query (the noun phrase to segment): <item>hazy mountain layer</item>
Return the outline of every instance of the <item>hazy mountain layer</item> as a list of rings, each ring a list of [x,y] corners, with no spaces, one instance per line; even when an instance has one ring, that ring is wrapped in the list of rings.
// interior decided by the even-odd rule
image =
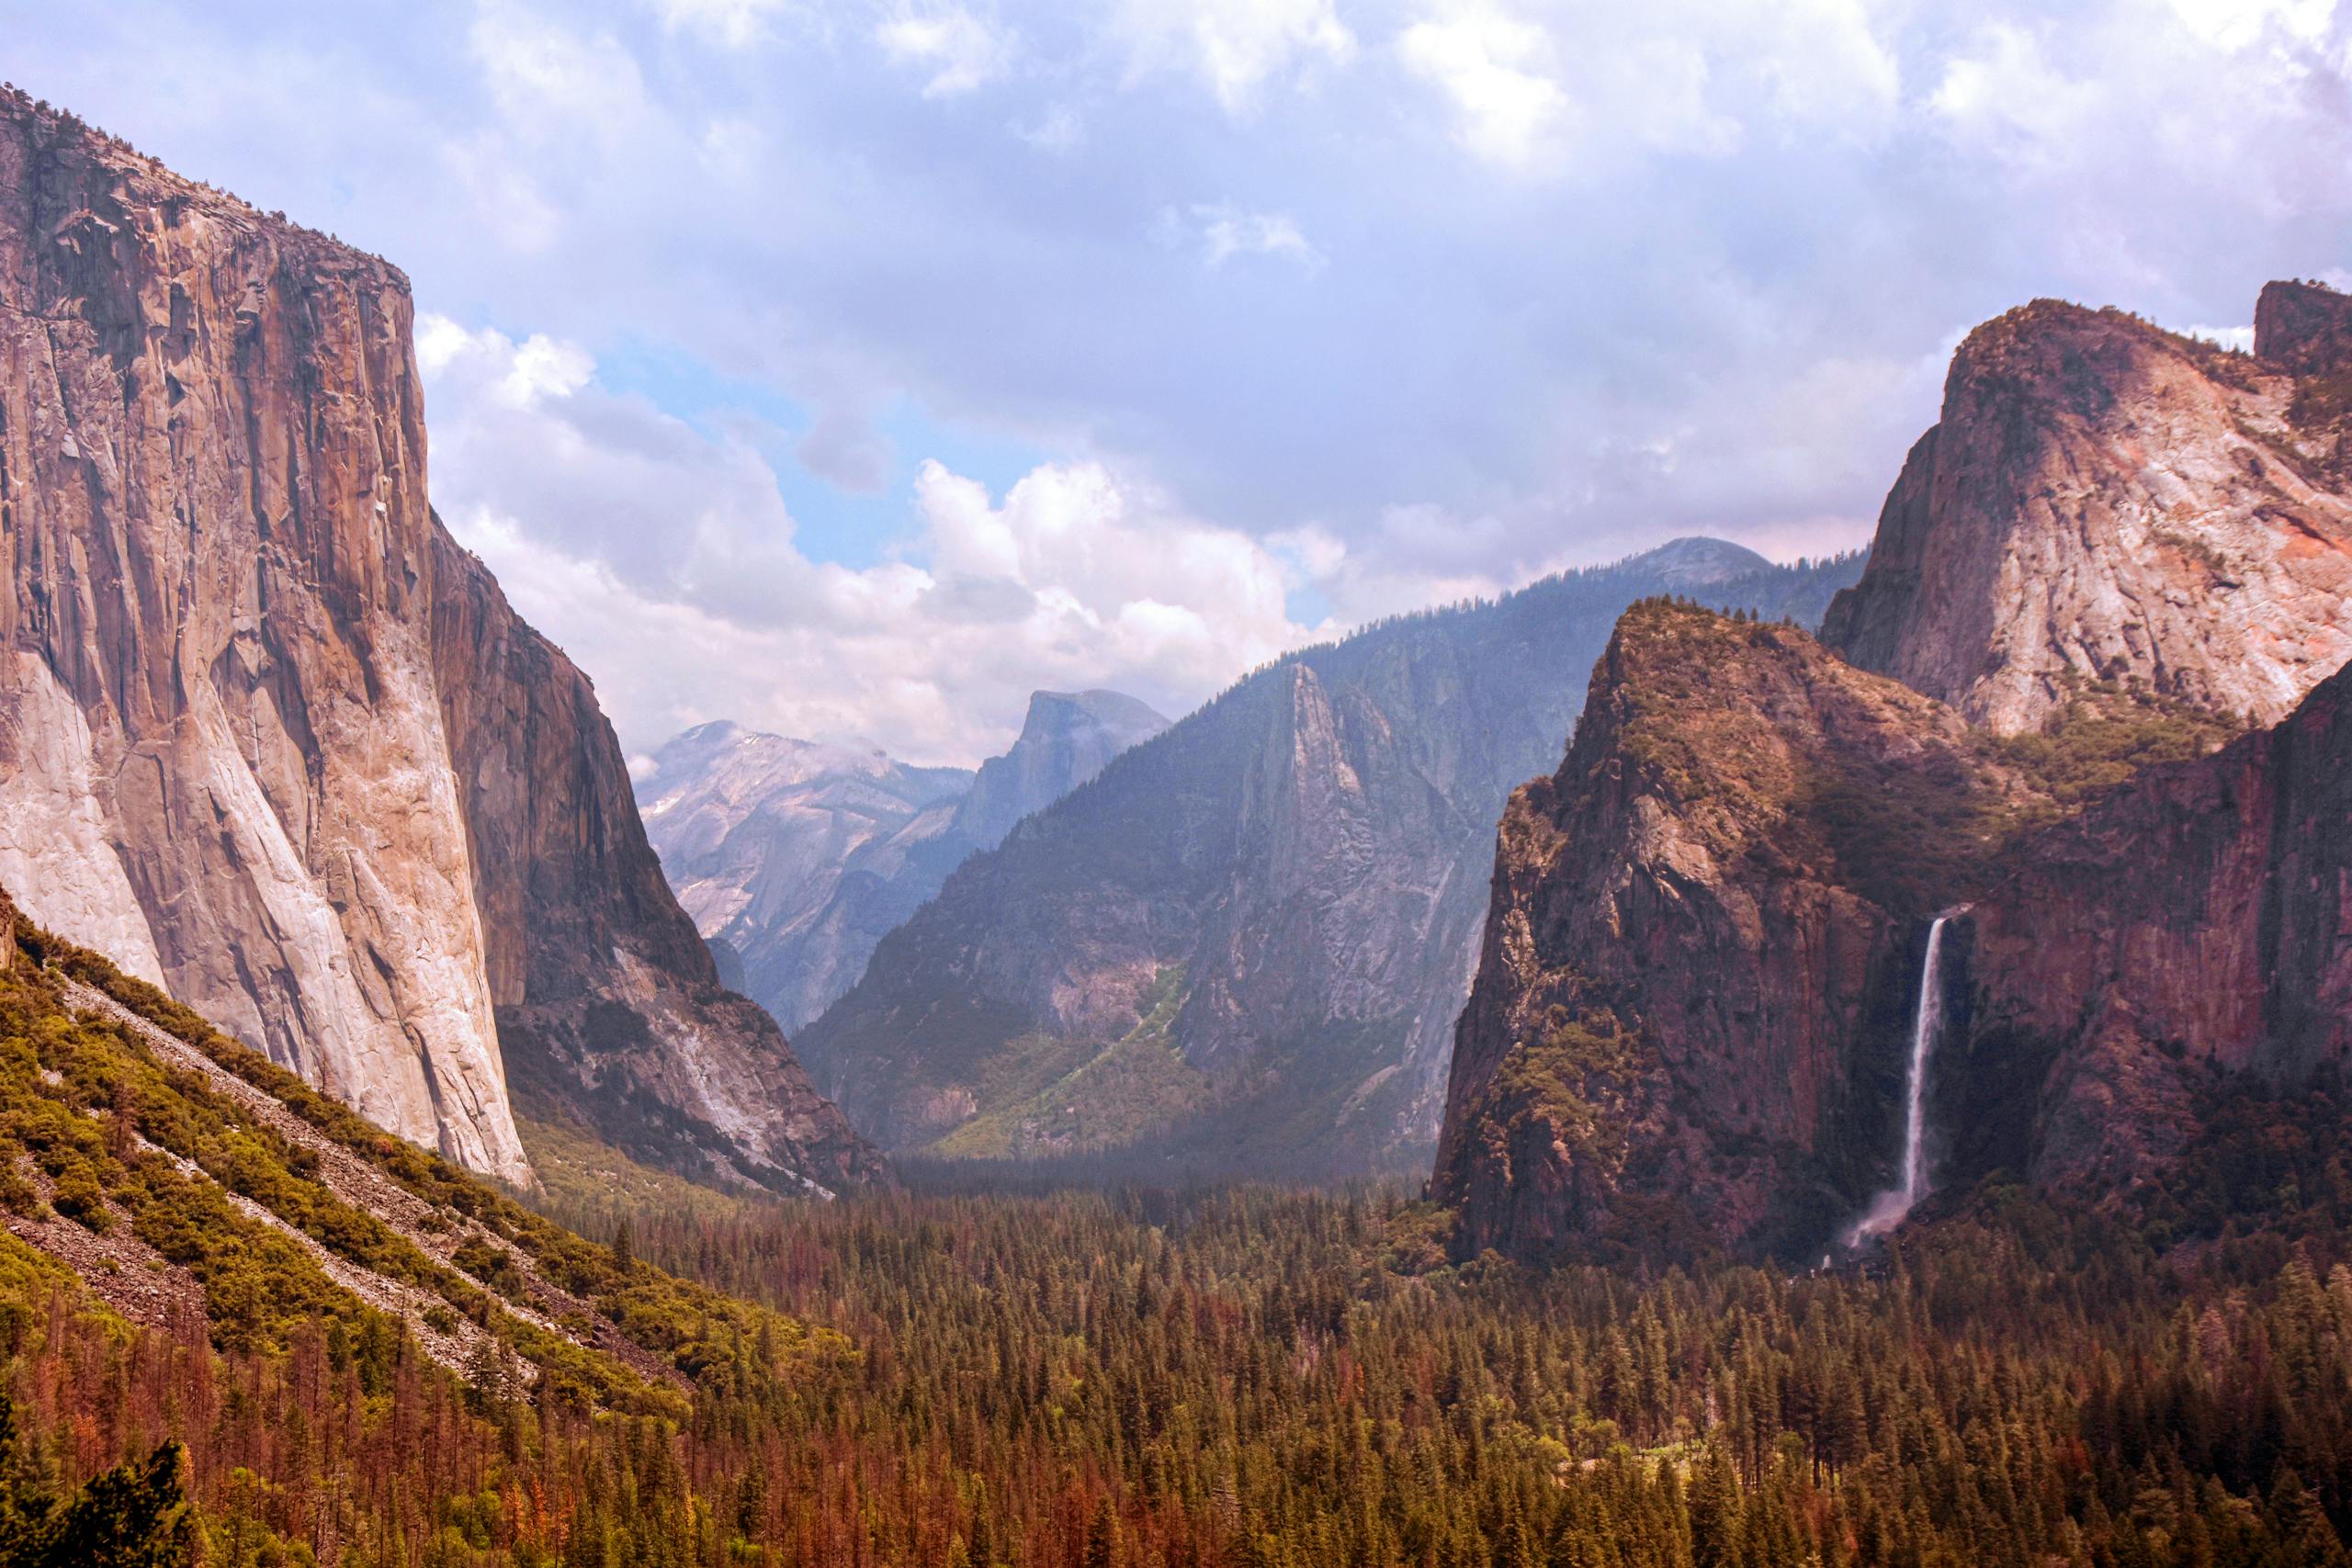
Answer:
[[[1781,569],[1727,544],[1691,539],[1617,566],[1547,580],[1504,600],[1403,618],[1284,660],[1253,675],[960,868],[933,902],[883,941],[860,984],[800,1037],[807,1058],[862,1126],[890,1145],[989,1158],[1121,1148],[1182,1156],[1222,1168],[1279,1165],[1324,1169],[1396,1163],[1434,1134],[1453,1028],[1476,960],[1495,818],[1512,784],[1555,760],[1611,623],[1633,599],[1674,588],[1811,622],[1858,562]]]
[[[1117,693],[1035,693],[1022,733],[1011,750],[977,771],[909,766],[875,750],[825,746],[712,723],[686,732],[662,748],[638,788],[649,832],[680,899],[723,963],[740,963],[743,987],[790,1030],[797,1030],[857,981],[877,941],[935,894],[950,871],[973,853],[994,847],[1018,821],[1094,776],[1116,753],[1168,727],[1151,709]]]

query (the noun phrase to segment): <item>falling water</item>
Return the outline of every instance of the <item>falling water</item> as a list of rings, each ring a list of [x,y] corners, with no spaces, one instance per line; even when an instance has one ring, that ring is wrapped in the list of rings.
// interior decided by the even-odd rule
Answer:
[[[1883,1235],[1898,1227],[1927,1190],[1924,1099],[1928,1068],[1941,1024],[1942,998],[1940,966],[1942,939],[1949,915],[1939,915],[1930,924],[1915,1018],[1906,1089],[1904,1155],[1900,1184],[1881,1193],[1846,1239],[1850,1247],[1867,1237]]]

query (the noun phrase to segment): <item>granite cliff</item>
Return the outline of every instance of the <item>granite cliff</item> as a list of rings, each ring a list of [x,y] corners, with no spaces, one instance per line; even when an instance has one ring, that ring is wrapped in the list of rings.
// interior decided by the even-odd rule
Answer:
[[[2216,1087],[2243,1076],[2266,1092],[2292,1092],[2318,1074],[2352,1067],[2352,670],[2326,680],[2286,719],[2204,759],[2148,770],[2069,823],[2034,837],[1960,922],[1969,950],[1952,1050],[1937,1082],[1945,1096],[1944,1152],[1955,1179],[2007,1168],[2048,1190],[2102,1204],[2132,1203],[2191,1150]]]
[[[1881,516],[1867,570],[1826,617],[1824,639],[1859,666],[1891,675],[2004,735],[2041,727],[2084,682],[2113,680],[2264,725],[2276,722],[2352,653],[2352,494],[2342,458],[2346,298],[2308,286],[2274,284],[2263,292],[2253,356],[2167,333],[2124,313],[2040,300],[1981,327],[1963,342],[1950,368],[1940,421],[1912,448]]]
[[[481,566],[452,543],[430,511],[408,283],[393,266],[183,178],[73,118],[0,96],[0,874],[34,919],[107,953],[390,1129],[476,1168],[527,1182],[509,1082],[527,1077],[584,1106],[615,1141],[790,1186],[842,1183],[873,1168],[871,1156],[803,1079],[772,1024],[723,991],[643,841],[617,748],[578,671],[514,617]]]
[[[1555,760],[1611,623],[1628,602],[1672,587],[1811,621],[1855,568],[1850,559],[1788,570],[1717,541],[1680,541],[1645,558],[1541,582],[1505,600],[1404,618],[1276,662],[1142,746],[951,875],[937,898],[881,942],[863,980],[799,1038],[817,1079],[885,1145],[967,1157],[1034,1156],[1113,1149],[1217,1170],[1392,1168],[1425,1147],[1435,1130],[1453,1027],[1476,962],[1494,817],[1515,781]]]
[[[1844,663],[1805,633],[1659,601],[1628,611],[1598,668],[1573,744],[1557,772],[1516,792],[1504,814],[1478,976],[1460,1021],[1433,1192],[1462,1210],[1457,1246],[1544,1258],[1573,1245],[1610,1247],[1812,1246],[1882,1178],[1925,916],[1963,892],[2001,841],[2050,813],[2048,793],[1949,706]]]
[[[1577,1248],[1814,1252],[1894,1175],[1930,918],[1954,912],[1932,1010],[1940,1040],[1925,1081],[1929,1159],[1953,1183],[2007,1168],[2057,1194],[2121,1202],[2193,1143],[2214,1073],[2289,1087],[2344,1055],[2346,974],[2341,724],[2352,523],[2338,453],[2346,300],[2306,285],[2265,290],[2253,357],[2174,337],[2120,313],[2041,303],[1980,328],[1956,355],[1940,423],[1916,446],[1886,504],[1868,570],[1831,607],[1820,642],[1665,604],[1641,607],[1621,626],[1564,767],[1515,795],[1501,830],[1486,948],[1458,1036],[1434,1191],[1461,1211],[1456,1247],[1544,1257]]]

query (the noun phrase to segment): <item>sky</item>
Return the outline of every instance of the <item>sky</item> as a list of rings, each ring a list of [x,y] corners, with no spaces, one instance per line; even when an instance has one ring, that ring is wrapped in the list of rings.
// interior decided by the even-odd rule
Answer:
[[[2088,4],[1494,0],[338,0],[334,4],[0,1],[0,73],[193,175],[390,258],[413,280],[435,506],[523,611],[586,669],[632,753],[714,717],[821,739],[865,739],[912,761],[970,763],[1010,742],[1032,689],[1114,686],[1178,715],[1281,650],[1377,618],[1703,532],[1784,558],[1862,546],[1907,445],[1933,421],[1949,354],[1971,325],[2041,295],[2125,307],[2177,329],[2243,336],[2266,278],[2352,276],[2352,0],[2088,0]]]

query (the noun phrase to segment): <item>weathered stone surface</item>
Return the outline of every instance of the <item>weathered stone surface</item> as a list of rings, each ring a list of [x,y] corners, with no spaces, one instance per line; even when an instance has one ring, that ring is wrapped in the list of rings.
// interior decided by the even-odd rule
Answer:
[[[1433,1190],[1462,1212],[1458,1245],[1544,1258],[1573,1246],[1640,1248],[1680,1237],[1746,1251],[1812,1244],[1860,1204],[1885,1173],[1884,1114],[1900,1086],[1911,976],[1924,918],[1965,886],[1968,867],[2042,800],[1951,708],[1842,662],[1804,632],[1656,602],[1628,611],[1598,668],[1576,737],[1558,772],[1515,793],[1502,820],[1484,952],[1458,1033]]]
[[[2124,1199],[2181,1150],[2194,1130],[2191,1086],[2213,1072],[2251,1072],[2287,1087],[2352,1058],[2352,671],[2330,678],[2283,722],[2197,761],[2150,770],[2072,823],[2039,836],[2014,857],[2012,872],[1971,910],[1968,1047],[1954,1056],[1952,1121],[1967,1134],[1962,1152],[1978,1168],[2007,1163],[2050,1189],[2104,1201]],[[2001,1091],[2019,1075],[2041,1085],[2030,1100]]]
[[[2004,735],[2039,728],[2082,683],[2109,678],[2269,725],[2352,655],[2352,505],[2338,458],[2344,389],[2326,378],[2340,373],[2346,300],[2317,287],[2275,285],[2265,292],[2256,357],[2172,335],[2120,312],[2040,300],[1977,329],[1959,348],[1947,382],[1941,420],[1913,449],[1883,512],[1868,570],[1826,618],[1824,638],[1859,666],[1892,675]]]
[[[386,263],[246,207],[15,95],[0,96],[0,874],[37,920],[158,982],[383,1124],[477,1168],[527,1182],[505,1077],[631,1085],[637,1103],[600,1127],[658,1129],[634,1145],[723,1148],[725,1161],[790,1185],[854,1177],[872,1158],[799,1077],[772,1023],[723,992],[642,841],[620,757],[583,678],[509,612],[486,573],[444,534],[426,502],[424,433],[406,278]]]
[[[389,265],[256,213],[11,96],[0,99],[0,494],[6,508],[7,591],[0,595],[0,872],[38,920],[119,956],[384,1124],[478,1168],[528,1179],[507,1104],[462,818],[438,718],[430,640],[433,528],[424,490],[424,431],[405,280]]]
[[[813,1072],[864,1127],[889,1145],[1023,1156],[1119,1146],[1176,1155],[1206,1168],[1356,1169],[1415,1157],[1435,1134],[1453,1031],[1477,955],[1494,818],[1513,783],[1555,761],[1610,625],[1631,600],[1675,587],[1811,618],[1852,570],[1851,561],[1796,571],[1715,541],[1684,541],[1620,566],[1549,581],[1501,602],[1408,617],[1277,663],[1110,764],[1095,783],[1030,819],[998,850],[965,863],[933,902],[882,942],[864,980],[799,1038]]]

